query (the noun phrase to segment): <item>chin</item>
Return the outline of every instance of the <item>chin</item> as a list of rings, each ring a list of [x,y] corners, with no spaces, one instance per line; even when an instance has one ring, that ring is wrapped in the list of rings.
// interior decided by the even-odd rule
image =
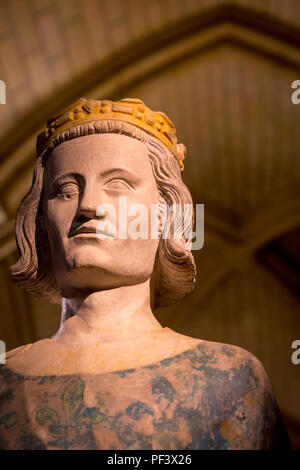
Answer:
[[[91,269],[95,268],[101,269],[105,269],[105,265],[108,265],[112,263],[111,256],[104,253],[95,253],[95,249],[90,252],[88,250],[84,250],[79,253],[76,253],[72,260],[70,264],[71,270],[76,269]]]
[[[130,250],[118,249],[113,250],[111,246],[110,247],[98,246],[86,244],[87,245],[74,248],[60,258],[65,258],[65,262],[58,269],[55,276],[59,285],[87,291],[94,291],[144,283],[150,278],[153,270],[153,263],[149,262],[149,258],[137,257],[135,252],[131,252]]]
[[[102,263],[98,265],[94,263],[78,263],[73,268],[63,272],[61,271],[56,277],[58,284],[62,286],[67,298],[79,293],[86,294],[98,291],[111,289],[141,284],[147,281],[152,274],[143,270],[139,273],[133,271],[131,265],[127,267],[121,264],[118,264],[117,269],[113,269],[113,263],[111,262],[106,266]],[[114,264],[116,261],[114,258]]]

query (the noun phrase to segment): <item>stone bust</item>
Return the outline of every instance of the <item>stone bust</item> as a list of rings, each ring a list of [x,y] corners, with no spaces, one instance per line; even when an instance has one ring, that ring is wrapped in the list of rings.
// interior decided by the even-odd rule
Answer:
[[[118,210],[120,196],[126,197],[129,204],[142,204],[148,214],[152,204],[192,204],[190,194],[181,177],[186,147],[178,143],[174,126],[164,113],[151,111],[139,99],[125,99],[117,102],[81,99],[48,122],[47,129],[37,138],[37,158],[31,188],[21,203],[17,214],[15,228],[19,260],[11,269],[11,277],[22,289],[62,305],[61,325],[54,336],[8,351],[6,364],[0,370],[0,448],[7,449],[275,449],[289,448],[289,442],[269,380],[262,365],[253,355],[239,347],[206,341],[182,335],[160,325],[152,313],[157,307],[166,306],[181,299],[193,289],[196,273],[192,252],[187,248],[184,232],[179,237],[161,238],[163,220],[159,212],[157,218],[159,237],[120,237],[121,224],[116,224],[116,236],[99,237],[98,226],[100,221],[109,226],[106,213],[98,210],[100,204],[108,204]]]

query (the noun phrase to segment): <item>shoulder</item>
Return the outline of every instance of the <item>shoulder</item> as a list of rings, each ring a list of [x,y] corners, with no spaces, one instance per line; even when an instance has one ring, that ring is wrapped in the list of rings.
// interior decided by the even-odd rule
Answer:
[[[4,398],[3,397],[7,395],[7,392],[10,397],[12,391],[11,387],[13,387],[20,381],[20,377],[16,374],[13,367],[11,367],[14,361],[20,361],[23,353],[31,347],[31,343],[26,345],[23,345],[16,348],[7,352],[5,356],[5,363],[0,366],[0,410],[1,408],[1,404]]]
[[[23,345],[11,350],[6,353],[6,368],[14,370],[14,365],[17,364],[22,363],[24,357],[26,357],[26,352],[29,351],[34,343],[28,343],[30,344]]]
[[[181,334],[170,330],[171,334],[181,348],[178,348],[178,357],[187,359],[193,370],[199,370],[207,381],[213,380],[215,385],[218,383],[223,386],[227,383],[238,388],[240,391],[245,390],[268,386],[268,379],[262,363],[250,352],[238,346],[222,343],[203,340],[187,336]]]
[[[197,346],[183,353],[189,358],[193,370],[197,370],[201,372],[202,379],[209,390],[212,386],[214,391],[219,394],[219,398],[225,398],[229,396],[237,400],[251,392],[257,392],[270,388],[270,384],[264,368],[261,362],[250,352],[240,347],[232,345],[215,342],[205,341],[200,341]]]
[[[250,352],[240,347],[234,345],[197,339],[179,334],[177,335],[186,339],[186,344],[190,346],[183,354],[189,358],[194,367],[200,367],[202,371],[209,370],[209,376],[221,375],[225,380],[226,376],[230,379],[237,378],[248,382],[252,379],[256,383],[264,381],[266,374],[262,363]]]
[[[9,360],[15,357],[19,357],[32,346],[32,343],[28,343],[30,344],[23,345],[18,347],[11,350],[6,353],[6,360]]]
[[[52,357],[49,353],[49,347],[47,347],[47,340],[43,339],[45,340],[40,340],[33,343],[29,343],[16,348],[7,352],[6,355],[6,368],[11,371],[23,376],[30,375],[30,368],[31,364],[38,364],[43,361],[45,357]]]
[[[244,449],[288,449],[290,445],[288,436],[284,428],[278,406],[273,392],[271,383],[262,363],[250,352],[237,346],[207,341],[201,341],[196,347],[186,352],[190,357],[191,364],[194,371],[199,371],[199,382],[200,386],[199,401],[199,407],[217,427],[216,438],[216,448]]]

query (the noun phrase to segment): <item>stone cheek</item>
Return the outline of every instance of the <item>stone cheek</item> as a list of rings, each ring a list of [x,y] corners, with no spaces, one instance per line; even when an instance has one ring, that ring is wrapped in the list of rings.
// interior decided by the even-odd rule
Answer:
[[[261,425],[258,421],[261,414],[252,395],[257,387],[257,380],[252,371],[250,361],[245,360],[227,369],[219,365],[216,354],[200,346],[158,363],[136,369],[95,375],[79,375],[23,377],[3,367],[0,382],[0,448],[9,449],[204,449],[258,448]]]

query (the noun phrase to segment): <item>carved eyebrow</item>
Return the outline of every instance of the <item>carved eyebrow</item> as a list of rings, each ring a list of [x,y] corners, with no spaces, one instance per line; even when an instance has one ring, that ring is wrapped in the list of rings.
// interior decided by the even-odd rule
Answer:
[[[140,182],[140,177],[134,172],[133,171],[121,168],[110,168],[112,169],[105,170],[102,172],[100,172],[100,177],[105,178],[111,175],[114,176],[120,176],[126,177],[130,180],[136,183]],[[55,187],[60,184],[61,181],[67,178],[72,178],[78,182],[83,182],[81,181],[85,179],[84,178],[81,174],[77,173],[73,173],[69,172],[71,173],[65,173],[59,176],[50,182],[51,186]]]
[[[58,177],[51,181],[51,184],[56,185],[54,184],[59,184],[60,181],[66,178],[72,178],[78,181],[83,178],[82,177],[80,174],[76,173],[65,173],[63,174],[58,176]]]
[[[127,176],[127,177],[131,179],[138,180],[140,179],[138,175],[134,172],[133,171],[121,168],[111,168],[100,173],[101,177],[105,178],[106,177],[112,175],[121,175],[125,177]]]

